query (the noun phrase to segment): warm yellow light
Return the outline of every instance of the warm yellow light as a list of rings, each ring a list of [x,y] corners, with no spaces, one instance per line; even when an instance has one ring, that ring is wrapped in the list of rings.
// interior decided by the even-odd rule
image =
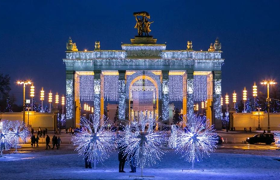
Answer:
[[[86,102],[84,105],[84,110],[86,110]]]
[[[254,81],[253,90],[253,97],[257,97],[257,86],[255,82]]]
[[[225,104],[228,105],[229,103],[229,95],[227,93],[225,96]]]
[[[205,102],[205,108],[207,108],[207,99]]]
[[[233,103],[236,103],[237,101],[237,95],[235,91],[234,90],[233,97]]]
[[[243,101],[247,101],[247,92],[246,87],[244,87],[243,94]]]
[[[221,106],[223,106],[223,97],[221,95]]]
[[[51,91],[49,92],[48,101],[50,103],[52,103],[52,92]]]
[[[64,107],[65,103],[65,97],[66,96],[62,95],[61,100],[61,105],[63,105]]]
[[[55,104],[59,104],[59,97],[58,93],[56,93],[55,98]]]
[[[20,84],[29,85],[33,83],[29,80],[27,81],[17,81],[17,84],[22,85]]]
[[[198,112],[199,108],[199,104],[196,104],[196,109]]]
[[[204,102],[202,100],[201,104],[201,108],[204,109]]]
[[[30,97],[33,98],[34,98],[35,94],[35,86],[32,84],[30,88]]]
[[[94,110],[94,107],[91,107],[91,111],[93,114]]]
[[[84,49],[84,52],[87,52],[87,49]]]
[[[40,92],[40,100],[43,101],[44,101],[44,91],[43,86]]]
[[[263,85],[271,84],[269,85],[275,85],[277,83],[275,81],[271,80],[267,81],[267,80],[263,81],[260,83]]]

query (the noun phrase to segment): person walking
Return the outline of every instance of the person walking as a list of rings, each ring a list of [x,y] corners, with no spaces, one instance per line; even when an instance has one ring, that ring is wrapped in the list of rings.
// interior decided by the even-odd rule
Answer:
[[[57,149],[61,148],[60,147],[61,142],[62,142],[60,137],[58,137],[57,140]]]
[[[54,148],[57,144],[57,137],[54,135],[52,139],[52,143],[53,145],[52,149],[54,149]]]
[[[38,148],[39,137],[37,134],[37,138],[36,136],[35,141]],[[35,146],[35,145],[34,144],[34,146]]]
[[[51,148],[49,144],[50,142],[50,138],[47,134],[46,141],[46,150]]]
[[[35,148],[35,142],[36,140],[35,135],[32,135],[31,138],[31,145],[33,148],[33,144]]]
[[[118,145],[118,150],[119,150],[118,154],[119,166],[119,172],[121,173],[125,173],[124,168],[125,163],[126,159],[126,155],[124,153],[125,147],[122,147],[120,143]]]

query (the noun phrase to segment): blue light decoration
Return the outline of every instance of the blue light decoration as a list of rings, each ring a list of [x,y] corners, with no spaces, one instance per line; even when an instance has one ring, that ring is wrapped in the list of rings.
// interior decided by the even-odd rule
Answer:
[[[183,99],[183,76],[181,75],[169,75],[169,80],[168,84],[169,88],[169,101],[182,101]]]
[[[110,154],[116,147],[114,141],[114,133],[109,129],[105,129],[106,125],[108,127],[106,123],[105,122],[103,126],[99,127],[99,116],[98,118],[94,117],[90,120],[87,119],[83,117],[81,117],[81,128],[80,132],[76,133],[72,138],[73,145],[75,146],[75,151],[79,151],[77,153],[89,162],[94,162],[94,167],[95,169],[98,162],[102,162],[109,158]]]
[[[124,150],[124,156],[131,157],[135,158],[135,165],[141,168],[141,176],[143,176],[143,167],[149,167],[157,163],[161,158],[164,154],[160,147],[164,142],[165,140],[163,132],[157,132],[153,129],[155,125],[155,120],[152,115],[148,116],[146,111],[145,115],[142,111],[139,116],[139,122],[134,121],[129,125],[126,126],[124,136],[118,139],[119,144]],[[145,126],[148,125],[148,128]]]
[[[169,139],[169,145],[170,147],[175,149],[176,153],[180,153],[185,161],[191,162],[192,166],[192,170],[194,167],[194,163],[197,162],[201,161],[205,156],[210,156],[210,152],[211,153],[217,148],[218,138],[213,126],[209,125],[209,124],[205,117],[198,117],[192,114],[190,123],[187,124],[187,128],[183,129],[179,128],[179,129],[173,126],[171,132],[172,130],[171,135]]]
[[[83,101],[94,101],[94,76],[92,75],[81,75],[80,78],[80,100]]]
[[[105,100],[110,101],[118,101],[119,96],[118,91],[118,77],[119,79],[118,75],[105,75],[104,78],[104,96]]]
[[[194,78],[194,101],[203,101],[207,100],[207,76],[205,75],[195,75]]]

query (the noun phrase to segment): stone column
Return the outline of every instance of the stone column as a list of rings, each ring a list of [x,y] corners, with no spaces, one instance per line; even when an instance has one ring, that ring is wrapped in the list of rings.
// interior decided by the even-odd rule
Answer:
[[[101,84],[101,78],[100,80],[101,71],[94,71],[94,119],[97,119],[101,121],[100,116],[100,100],[101,86],[100,88]],[[102,122],[99,123],[102,124]]]
[[[119,71],[119,76],[118,85],[119,89],[118,87],[119,95],[119,107],[118,105],[119,120],[125,120],[126,101],[126,90],[125,75],[125,71]]]
[[[74,128],[75,126],[75,122],[74,118],[75,116],[75,109],[74,92],[74,76],[75,72],[73,71],[66,71],[66,128],[70,128],[70,127]]]
[[[169,71],[162,71],[162,120],[164,121],[168,121],[169,119],[169,89],[168,85],[169,77]]]
[[[212,109],[213,119],[213,123],[215,127],[215,129],[222,129],[221,114],[221,96],[222,92],[221,83],[222,78],[221,75],[221,71],[213,71],[213,100]]]
[[[191,116],[193,116],[194,112],[194,93],[193,95],[194,87],[194,78],[193,71],[189,71],[188,69],[187,74],[187,122],[189,123],[191,120]]]

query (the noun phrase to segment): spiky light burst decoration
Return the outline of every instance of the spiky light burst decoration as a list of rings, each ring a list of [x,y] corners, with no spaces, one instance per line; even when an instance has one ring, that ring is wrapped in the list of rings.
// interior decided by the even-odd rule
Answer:
[[[135,165],[141,168],[141,171],[144,167],[148,167],[153,165],[160,160],[164,153],[160,148],[160,145],[164,142],[164,138],[163,134],[154,131],[155,119],[151,116],[144,115],[141,111],[139,119],[139,122],[132,122],[131,125],[127,125],[125,129],[125,133],[118,141],[120,145],[124,150],[124,156],[131,157],[135,157]]]
[[[110,152],[114,150],[116,147],[114,141],[114,133],[110,130],[112,129],[105,129],[106,123],[103,126],[99,127],[99,118],[93,118],[90,120],[87,119],[83,117],[81,119],[81,131],[77,133],[72,138],[73,145],[76,146],[75,150],[79,152],[77,153],[87,159],[88,162],[94,162],[95,167],[97,162],[102,162],[108,158],[109,158]]]
[[[10,121],[6,120],[1,122],[2,123],[1,136],[0,134],[1,144],[1,154],[3,149],[4,149],[8,150],[10,147],[14,147],[16,149],[16,153],[18,146],[20,137],[25,143],[27,138],[29,134],[29,130],[28,129],[23,122],[16,120],[18,121]]]
[[[217,135],[214,130],[213,126],[210,126],[206,119],[201,117],[197,117],[193,114],[187,125],[187,128],[183,129],[178,128],[178,129],[174,126],[171,134],[171,138],[169,139],[169,143],[170,147],[175,148],[176,148],[176,152],[181,154],[183,159],[185,160],[192,163],[192,168],[194,168],[194,162],[197,161],[197,162],[201,161],[204,157],[205,155],[210,156],[210,153],[214,151],[216,149],[218,140]]]

